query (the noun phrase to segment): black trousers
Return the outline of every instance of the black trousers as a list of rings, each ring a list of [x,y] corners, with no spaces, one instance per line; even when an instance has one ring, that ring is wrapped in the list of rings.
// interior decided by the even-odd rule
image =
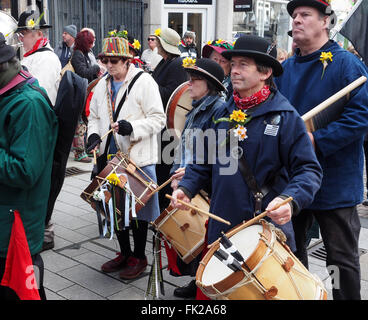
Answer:
[[[137,220],[137,224],[135,220],[130,221],[130,228],[120,231],[116,231],[117,238],[119,243],[122,255],[128,257],[133,256],[139,259],[145,259],[145,251],[147,238],[148,226],[148,222],[141,220]],[[130,238],[130,229],[132,230],[134,245],[134,250],[131,249]]]
[[[35,269],[36,278],[38,281],[38,285],[39,289],[38,289],[41,300],[46,300],[46,296],[45,291],[43,286],[44,270],[44,265],[43,260],[40,254],[39,253],[32,256],[32,261],[33,265],[37,267],[38,271],[38,278],[37,276],[37,272]],[[11,289],[9,287],[1,286],[0,287],[0,300],[12,301],[16,300],[20,300],[16,293]],[[2,279],[5,271],[6,259],[4,258],[0,258],[0,279]]]
[[[296,241],[297,250],[296,255],[308,269],[307,238],[307,232],[313,223],[313,215],[319,225],[323,242],[327,253],[326,265],[333,281],[332,286],[332,291],[334,300],[360,300],[360,272],[359,249],[358,244],[361,225],[356,207],[334,209],[332,210],[303,210],[296,216],[292,218]]]

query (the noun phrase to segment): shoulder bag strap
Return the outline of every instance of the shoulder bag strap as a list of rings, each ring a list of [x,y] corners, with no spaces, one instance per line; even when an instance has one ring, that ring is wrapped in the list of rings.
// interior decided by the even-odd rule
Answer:
[[[115,123],[117,119],[123,104],[124,104],[126,97],[127,93],[130,92],[133,86],[136,81],[144,72],[143,71],[139,73],[132,79],[132,80],[128,87],[119,103],[115,113],[113,116],[113,120]],[[105,147],[104,153],[107,157],[107,152],[112,136],[113,133],[112,132],[108,135]]]

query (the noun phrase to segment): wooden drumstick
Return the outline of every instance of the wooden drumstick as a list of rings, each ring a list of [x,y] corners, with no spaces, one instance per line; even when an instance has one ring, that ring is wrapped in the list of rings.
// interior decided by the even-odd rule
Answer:
[[[175,200],[182,204],[190,208],[208,216],[218,221],[228,225],[232,225],[231,224],[230,222],[219,217],[209,212],[203,210],[199,208],[198,207],[185,202],[179,199],[177,199]],[[170,199],[173,197],[167,194],[165,196]]]
[[[152,192],[152,196],[153,194],[158,192],[173,180],[173,177],[172,177],[169,179],[161,185],[154,191]]]
[[[94,148],[93,152],[93,156],[94,160],[93,163],[95,166],[97,164],[97,160],[96,151]]]
[[[110,133],[115,129],[110,129],[108,132],[103,135],[100,139],[102,140]]]
[[[239,227],[232,230],[228,233],[228,236],[231,236],[235,234],[241,230],[252,225],[257,222],[263,218],[270,212],[276,210],[280,207],[288,203],[294,199],[291,197],[290,197],[275,205],[273,208],[266,210],[252,219],[251,219],[244,223],[239,226]],[[208,245],[208,248],[210,248],[214,245],[219,242],[220,238],[219,239],[213,242],[212,244]]]

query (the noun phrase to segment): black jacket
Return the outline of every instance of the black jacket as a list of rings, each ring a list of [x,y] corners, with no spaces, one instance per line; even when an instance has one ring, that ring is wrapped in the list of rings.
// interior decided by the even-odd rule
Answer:
[[[180,57],[176,57],[170,60],[166,60],[162,59],[153,72],[152,76],[155,80],[159,86],[159,89],[164,108],[165,112],[166,110],[167,104],[170,97],[173,92],[179,85],[183,83],[189,79],[187,73],[182,65],[182,60]]]
[[[100,69],[98,65],[92,65],[90,60],[88,56],[88,53],[84,54],[79,50],[75,50],[73,53],[72,57],[71,62],[76,74],[83,78],[85,78],[90,82],[91,82],[98,77],[98,73]]]

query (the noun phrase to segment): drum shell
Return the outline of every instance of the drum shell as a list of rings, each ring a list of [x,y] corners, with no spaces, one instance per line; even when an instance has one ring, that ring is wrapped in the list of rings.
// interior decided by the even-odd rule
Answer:
[[[152,223],[156,228],[173,247],[183,261],[188,264],[189,263],[202,252],[205,246],[205,235],[206,231],[205,224],[207,220],[207,216],[204,215],[197,212],[192,212],[195,210],[184,210],[174,209],[171,205],[165,209],[157,219]],[[191,203],[197,206],[203,210],[208,211],[209,205],[207,201],[201,195],[197,195],[192,199]]]
[[[170,97],[166,107],[167,129],[173,129],[175,134],[176,138],[180,138],[182,132],[184,128],[186,118],[186,114],[192,109],[192,100],[189,95],[189,82],[185,82],[177,87]]]
[[[130,188],[134,194],[141,201],[136,201],[135,210],[139,218],[139,210],[148,202],[157,186],[149,181],[136,170],[135,173],[141,177],[141,179],[145,180],[146,184],[126,170],[120,163],[122,158],[117,156],[110,160],[104,169],[98,174],[81,194],[81,198],[90,204],[94,209],[103,207],[101,206],[96,206],[96,200],[93,199],[93,195],[95,191],[99,190],[100,186],[105,183],[107,176],[114,171],[118,174],[125,174],[128,178]],[[115,187],[116,208],[119,210],[118,214],[121,215],[124,208],[126,191],[119,187]],[[100,213],[106,217],[106,213],[101,209]],[[118,219],[121,225],[124,221],[124,219]],[[105,206],[108,213],[108,207],[107,203]],[[130,211],[130,219],[132,218],[131,209]],[[108,214],[106,218],[110,218]]]
[[[327,300],[327,293],[319,279],[316,279],[292,253],[286,244],[281,242],[277,239],[273,241],[274,233],[266,222],[262,220],[263,231],[256,247],[243,264],[243,268],[249,272],[253,272],[252,278],[253,282],[244,283],[243,285],[239,285],[245,278],[245,273],[239,271],[233,272],[225,278],[217,282],[210,285],[203,285],[202,278],[209,260],[213,257],[214,252],[219,249],[219,243],[213,245],[202,260],[196,274],[196,281],[197,285],[204,293],[215,299],[244,300],[259,300],[274,299],[297,300]],[[281,257],[283,261],[289,258],[294,264],[288,273],[277,257]],[[263,292],[257,284],[259,284],[267,290],[273,288],[277,289],[276,296],[269,296]],[[270,243],[273,251],[277,254],[269,254]],[[229,238],[231,242],[231,236]]]

